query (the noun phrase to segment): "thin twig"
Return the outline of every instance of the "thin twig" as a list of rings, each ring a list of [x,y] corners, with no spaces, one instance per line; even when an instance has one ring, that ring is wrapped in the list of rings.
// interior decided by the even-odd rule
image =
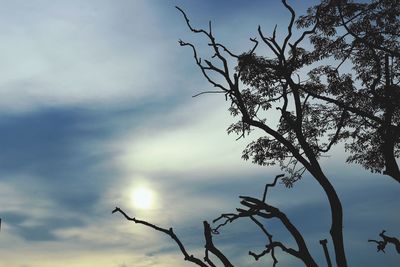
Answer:
[[[189,255],[185,248],[183,244],[173,231],[172,227],[168,229],[162,228],[154,224],[147,222],[148,221],[139,220],[133,217],[128,216],[125,212],[118,207],[117,207],[111,212],[114,213],[118,212],[121,213],[127,220],[132,221],[137,224],[141,224],[153,229],[157,231],[159,231],[171,237],[175,242],[184,256],[184,261],[189,261],[199,266],[205,267],[209,267],[208,265],[204,263],[198,258],[192,255]]]

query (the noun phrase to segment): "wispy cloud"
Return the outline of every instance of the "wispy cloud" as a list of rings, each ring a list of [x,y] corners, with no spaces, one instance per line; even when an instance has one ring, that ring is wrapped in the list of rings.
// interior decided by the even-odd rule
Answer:
[[[164,1],[78,1],[58,2],[41,0],[33,2],[7,1],[0,11],[1,32],[0,91],[0,216],[3,220],[0,236],[0,257],[3,264],[10,267],[87,266],[145,267],[150,266],[187,266],[174,243],[162,234],[129,222],[110,211],[117,205],[138,218],[148,220],[167,228],[172,227],[193,252],[202,258],[203,252],[202,220],[211,220],[223,212],[234,211],[239,204],[238,194],[261,196],[264,185],[280,172],[277,168],[259,167],[240,159],[241,152],[249,139],[235,141],[236,136],[227,136],[226,129],[233,120],[226,110],[228,105],[221,96],[210,95],[194,98],[190,96],[209,87],[196,70],[190,50],[183,50],[176,44],[178,39],[198,40],[186,28],[181,17],[171,4]],[[377,213],[389,218],[381,223],[390,226],[398,224],[400,218],[390,215],[399,194],[391,184],[377,188],[376,176],[360,177],[360,170],[352,167],[343,171],[343,152],[337,149],[324,164],[343,198],[347,214],[345,230],[360,238],[376,230],[371,222],[378,223],[374,218]],[[274,9],[275,5],[258,0],[243,6],[238,1],[226,8],[219,3],[175,1],[189,12],[195,25],[207,27],[208,19],[215,20],[215,33],[224,40],[229,40],[234,50],[245,51],[249,45],[248,37],[253,37],[258,23],[268,28],[270,18],[286,17]],[[317,183],[307,175],[291,190],[280,185],[270,192],[270,201],[289,215],[311,240],[317,240],[329,225],[324,208],[327,202]],[[247,255],[247,249],[261,250],[265,244],[256,229],[246,227],[246,221],[228,226],[222,235],[215,237],[217,243],[242,267],[254,263]],[[145,184],[155,192],[155,203],[150,210],[139,210],[131,204],[132,189]],[[355,266],[366,266],[358,255],[364,255],[368,247],[349,242],[351,251],[360,248],[359,253],[351,259]],[[287,241],[287,234],[273,222],[273,233]],[[281,263],[296,266],[296,262],[280,254]],[[314,242],[311,247],[322,260],[319,244]],[[323,219],[310,225],[307,218],[319,216]],[[368,201],[368,191],[371,196],[382,201]],[[236,240],[243,241],[238,247]],[[360,224],[368,229],[362,231]],[[388,263],[395,259],[388,257]]]
[[[172,44],[163,39],[155,11],[148,1],[122,2],[118,4],[108,1],[91,1],[83,3],[76,1],[65,3],[56,3],[49,1],[39,1],[34,4],[18,2],[7,2],[0,13],[1,25],[9,25],[2,30],[3,37],[0,48],[3,59],[0,63],[0,70],[2,74],[0,81],[0,106],[2,111],[15,112],[35,110],[40,107],[51,107],[63,105],[70,105],[117,104],[129,100],[132,104],[147,97],[161,97],[166,95],[172,86],[173,75],[166,71],[170,64]]]

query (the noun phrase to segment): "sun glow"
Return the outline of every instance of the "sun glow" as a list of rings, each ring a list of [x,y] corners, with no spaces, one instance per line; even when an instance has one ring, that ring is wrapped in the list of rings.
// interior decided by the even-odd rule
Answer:
[[[136,187],[132,192],[131,199],[133,204],[135,208],[142,209],[149,209],[153,206],[154,202],[154,194],[152,190],[146,187]]]

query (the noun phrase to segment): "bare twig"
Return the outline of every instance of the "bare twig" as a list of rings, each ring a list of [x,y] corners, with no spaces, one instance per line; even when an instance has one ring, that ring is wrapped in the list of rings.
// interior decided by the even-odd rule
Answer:
[[[318,150],[322,152],[327,152],[331,149],[332,145],[336,143],[338,140],[340,133],[340,132],[342,129],[343,128],[345,119],[349,116],[347,111],[345,110],[343,110],[340,119],[340,121],[338,122],[336,131],[329,143],[325,148],[321,149]]]
[[[292,35],[292,29],[295,19],[295,12],[292,7],[288,4],[286,0],[282,0],[283,5],[288,9],[291,14],[291,18],[288,27],[288,33],[286,37],[282,46],[282,50],[284,53],[287,44],[290,39]]]
[[[125,212],[118,207],[117,207],[111,212],[114,213],[118,212],[121,213],[127,220],[132,221],[137,224],[141,224],[153,229],[157,231],[159,231],[171,237],[175,242],[184,256],[184,260],[187,261],[191,262],[199,266],[205,267],[209,267],[208,265],[204,263],[198,258],[192,255],[189,255],[183,244],[173,231],[173,229],[172,228],[166,229],[153,224],[146,221],[136,219],[136,218],[128,216]]]
[[[210,225],[205,221],[203,222],[204,230],[204,234],[206,243],[205,246],[206,251],[208,251],[212,253],[222,262],[225,267],[233,267],[233,266],[226,256],[218,249],[214,246],[212,239],[211,230]]]
[[[398,253],[400,254],[400,241],[398,238],[385,235],[386,230],[384,230],[378,235],[383,239],[381,240],[373,240],[371,239],[367,241],[370,242],[377,243],[377,252],[381,251],[385,253],[385,249],[388,244],[390,243],[394,245],[397,252]]]
[[[215,94],[226,93],[223,91],[205,91],[198,93],[192,96],[194,98],[204,94]]]
[[[324,252],[325,257],[327,262],[328,267],[332,267],[331,258],[330,260],[329,252],[327,246],[327,239],[322,239],[324,240],[320,240],[320,244],[322,245]]]
[[[223,222],[213,229],[213,233],[219,233],[219,229],[229,223],[231,223],[240,218],[250,218],[261,230],[266,236],[268,240],[265,250],[258,254],[250,250],[249,255],[253,256],[255,260],[257,260],[265,255],[270,254],[273,260],[275,266],[278,262],[275,256],[275,248],[279,248],[283,251],[303,261],[306,265],[315,267],[317,266],[310,254],[303,238],[298,230],[290,221],[285,214],[275,207],[265,203],[268,188],[276,185],[278,179],[284,175],[277,175],[272,183],[265,186],[265,188],[262,200],[245,196],[239,196],[242,199],[241,204],[248,209],[237,208],[237,213],[229,213],[223,214],[214,220],[214,223],[223,219]],[[298,251],[292,248],[286,247],[283,243],[272,240],[272,234],[269,233],[265,227],[255,216],[267,219],[275,218],[281,221],[281,222],[295,240],[298,246]]]
[[[265,185],[265,189],[263,195],[262,201],[264,202],[266,201],[267,191],[269,187],[273,187],[275,186],[278,179],[284,176],[284,174],[279,174],[281,175],[277,175],[274,180],[273,182],[274,183],[268,184]]]
[[[266,229],[264,225],[253,216],[250,216],[250,218],[262,231],[268,237],[269,243],[270,244],[274,243],[273,242],[272,237],[273,237]],[[271,257],[273,260],[273,267],[275,267],[278,262],[278,261],[275,256],[275,251],[273,246],[270,250]],[[258,255],[250,251],[249,250],[249,255],[252,255],[257,261],[261,256],[261,254],[258,254]],[[268,253],[265,249],[263,252],[265,256],[265,254]],[[276,183],[276,180],[275,181]],[[268,248],[268,245],[267,246]],[[265,253],[264,252],[265,250]]]

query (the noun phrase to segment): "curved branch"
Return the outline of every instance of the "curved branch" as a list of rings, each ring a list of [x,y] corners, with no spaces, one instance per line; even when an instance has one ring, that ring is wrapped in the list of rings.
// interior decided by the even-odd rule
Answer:
[[[281,175],[277,175],[274,180],[273,182],[274,183],[268,184],[265,185],[265,189],[263,195],[262,201],[264,202],[266,201],[267,191],[269,187],[273,187],[275,186],[278,179],[284,176],[284,174],[279,174]]]
[[[229,90],[220,84],[211,79],[211,77],[207,74],[206,70],[213,70],[213,71],[217,70],[221,73],[223,71],[215,67],[213,69],[211,66],[207,67],[203,66],[201,62],[201,59],[197,56],[197,52],[196,49],[193,44],[180,40],[179,42],[180,46],[187,46],[191,47],[193,51],[193,55],[196,63],[200,69],[203,75],[207,80],[207,81],[215,87],[219,88],[225,93],[229,91]]]
[[[184,256],[184,260],[187,261],[191,262],[199,266],[204,267],[209,267],[208,265],[204,263],[198,258],[192,255],[189,255],[185,248],[183,244],[173,231],[173,229],[172,228],[166,229],[150,223],[146,221],[139,220],[133,217],[128,216],[125,212],[118,207],[117,207],[111,212],[114,213],[118,212],[121,213],[127,220],[132,221],[137,224],[141,224],[160,232],[161,232],[171,237],[175,242]]]
[[[298,251],[290,250],[290,254],[300,259],[308,266],[317,266],[316,262],[313,259],[308,249],[304,239],[299,231],[292,223],[285,214],[275,207],[265,203],[255,198],[244,196],[240,196],[241,200],[242,198],[241,204],[247,207],[257,215],[268,219],[273,218],[278,218],[295,240],[298,247]],[[265,212],[261,212],[264,210]]]
[[[384,230],[378,235],[383,239],[381,240],[373,240],[371,239],[367,241],[377,243],[377,252],[381,251],[385,253],[385,250],[384,250],[389,243],[393,244],[394,245],[397,252],[398,253],[400,254],[400,241],[398,238],[385,235],[386,230]]]
[[[331,149],[332,145],[336,143],[338,140],[340,132],[344,125],[344,121],[348,116],[348,114],[346,110],[343,110],[342,114],[341,115],[339,123],[337,125],[337,129],[334,135],[327,146],[323,149],[319,149],[319,151],[323,152],[327,152]]]
[[[295,12],[292,7],[288,4],[286,0],[282,0],[283,5],[288,9],[291,14],[291,18],[288,27],[288,33],[286,37],[282,46],[282,50],[284,53],[287,44],[290,39],[292,35],[292,29],[295,19]]]
[[[226,256],[218,249],[214,246],[212,239],[211,230],[211,228],[207,221],[205,221],[203,222],[204,230],[204,234],[206,243],[205,245],[206,251],[210,251],[212,253],[223,263],[225,267],[233,267],[233,266]]]
[[[273,267],[275,267],[278,262],[278,261],[275,256],[275,251],[273,245],[272,247],[270,246],[273,242],[272,237],[273,237],[266,229],[263,224],[256,219],[255,218],[254,216],[250,216],[250,218],[262,231],[267,236],[269,241],[269,245],[266,246],[271,249],[268,251],[265,250],[260,254],[258,254],[258,255],[250,251],[249,250],[249,255],[253,256],[254,257],[256,261],[262,256],[261,254],[263,254],[264,255],[268,253],[270,253],[273,260]]]
[[[285,214],[275,207],[265,203],[266,196],[268,188],[276,185],[278,179],[284,175],[277,175],[272,184],[266,184],[264,192],[263,200],[245,196],[239,196],[242,200],[240,203],[248,209],[237,208],[237,213],[229,213],[223,214],[214,220],[214,222],[224,219],[226,219],[211,231],[218,234],[220,228],[240,218],[249,218],[258,226],[268,239],[268,243],[265,250],[258,254],[251,251],[248,253],[257,260],[261,257],[267,254],[270,254],[273,260],[275,266],[278,261],[275,256],[275,248],[279,248],[283,251],[303,261],[307,266],[316,267],[317,265],[313,259],[301,234],[295,226],[290,221]],[[273,240],[271,235],[264,226],[255,216],[258,216],[262,218],[269,219],[275,218],[281,221],[281,222],[295,240],[299,250],[287,247],[282,243]]]

